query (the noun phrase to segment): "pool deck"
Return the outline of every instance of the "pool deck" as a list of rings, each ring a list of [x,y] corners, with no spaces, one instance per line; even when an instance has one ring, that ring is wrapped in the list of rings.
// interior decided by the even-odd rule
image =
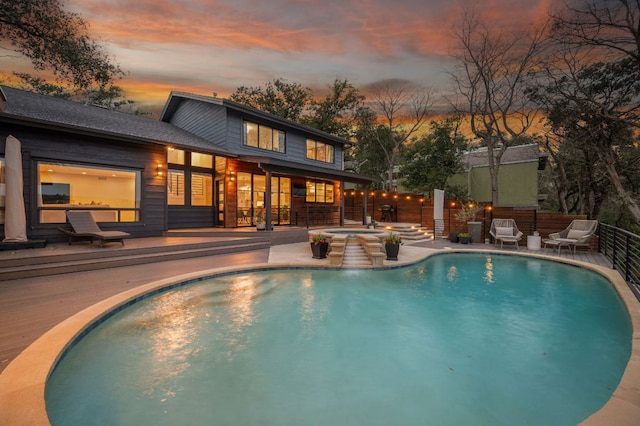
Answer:
[[[267,249],[139,265],[14,280],[0,281],[0,373],[23,351],[45,333],[50,334],[53,327],[80,312],[90,311],[93,305],[126,293],[135,293],[137,289],[161,280],[172,279],[218,268],[248,267],[255,265],[329,267],[329,259],[312,259],[308,242],[274,245]],[[447,240],[417,242],[407,241],[400,251],[399,260],[395,262],[385,260],[385,267],[412,263],[435,253],[450,251],[486,250],[490,252],[526,254],[565,261],[593,269],[607,276],[616,286],[631,314],[634,329],[632,356],[621,383],[607,405],[583,423],[590,425],[636,425],[640,416],[640,305],[619,275],[602,255],[589,251],[580,251],[574,255],[565,250],[559,254],[553,249],[531,251],[522,246],[518,251],[513,248],[496,249],[493,245],[477,244],[464,245],[451,243]],[[25,384],[11,382],[12,389],[7,389],[7,381],[0,375],[0,418],[5,418],[7,407],[11,407],[11,415],[22,414],[31,410],[32,405],[19,398],[17,389]],[[26,250],[18,256],[37,255],[37,250],[87,250],[82,246],[77,247],[62,245],[58,247],[52,245],[45,249]],[[138,239],[135,244],[163,244],[162,238]],[[42,424],[29,421],[15,424]],[[0,256],[11,255],[0,252]]]

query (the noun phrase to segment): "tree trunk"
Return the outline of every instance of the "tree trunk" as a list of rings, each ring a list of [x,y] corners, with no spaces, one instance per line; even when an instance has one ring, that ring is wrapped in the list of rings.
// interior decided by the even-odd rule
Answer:
[[[633,217],[636,224],[640,224],[640,207],[624,187],[615,166],[615,154],[610,147],[605,147],[607,148],[599,150],[601,159],[604,163],[611,180],[611,182],[615,189],[623,204],[629,211]]]

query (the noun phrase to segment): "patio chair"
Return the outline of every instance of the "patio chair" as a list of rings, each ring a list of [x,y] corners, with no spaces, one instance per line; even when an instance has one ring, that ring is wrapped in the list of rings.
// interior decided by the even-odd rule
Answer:
[[[75,240],[90,240],[92,243],[95,238],[99,241],[101,248],[105,242],[120,242],[124,247],[124,239],[131,236],[129,233],[121,231],[105,231],[101,230],[95,221],[90,211],[66,211],[67,220],[73,229],[59,227],[58,229],[69,236],[69,245]]]
[[[518,229],[514,219],[493,219],[491,224],[490,231],[491,236],[494,238],[494,246],[499,242],[502,249],[505,242],[514,244],[517,251],[519,249],[518,242],[524,234]]]
[[[578,247],[586,247],[590,248],[590,239],[596,232],[598,221],[596,220],[573,220],[567,228],[559,232],[549,234],[549,238],[542,241],[546,247],[548,245],[558,247],[558,253],[562,246],[566,246],[575,253]]]

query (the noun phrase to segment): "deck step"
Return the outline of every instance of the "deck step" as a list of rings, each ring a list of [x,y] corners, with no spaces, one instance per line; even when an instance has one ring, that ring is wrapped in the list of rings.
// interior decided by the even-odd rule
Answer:
[[[190,244],[172,245],[161,247],[134,248],[100,252],[100,256],[96,256],[96,251],[89,251],[85,253],[77,253],[30,258],[5,260],[0,263],[0,281],[85,271],[161,262],[199,257],[264,249],[268,249],[270,245],[269,241],[261,239],[237,239],[239,240],[228,241],[223,244],[219,242]]]

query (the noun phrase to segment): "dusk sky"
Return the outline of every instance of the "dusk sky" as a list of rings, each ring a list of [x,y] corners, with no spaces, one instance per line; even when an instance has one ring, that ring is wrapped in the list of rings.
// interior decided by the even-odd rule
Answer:
[[[403,79],[440,89],[448,87],[449,81],[446,71],[450,68],[451,36],[454,26],[459,24],[462,11],[474,4],[497,27],[528,24],[546,15],[552,4],[559,4],[558,0],[303,0],[137,0],[68,0],[66,8],[77,13],[89,23],[93,38],[103,43],[116,62],[130,74],[117,84],[125,89],[127,97],[143,105],[150,103],[162,105],[172,89],[208,95],[214,92],[224,98],[240,86],[260,86],[276,77],[309,86],[318,94],[337,78],[346,79],[361,89],[372,83],[387,79]]]

